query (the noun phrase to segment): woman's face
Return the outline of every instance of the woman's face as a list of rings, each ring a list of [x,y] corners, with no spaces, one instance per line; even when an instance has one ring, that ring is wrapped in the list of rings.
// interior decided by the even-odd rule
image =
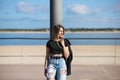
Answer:
[[[63,38],[64,34],[64,32],[63,28],[60,28],[59,32],[58,33],[59,38]]]

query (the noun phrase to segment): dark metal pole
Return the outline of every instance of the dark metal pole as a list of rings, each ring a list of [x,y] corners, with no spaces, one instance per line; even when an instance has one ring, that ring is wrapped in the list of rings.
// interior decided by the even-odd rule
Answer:
[[[62,24],[62,0],[50,0],[50,39],[52,35],[52,30],[54,25],[58,24]]]

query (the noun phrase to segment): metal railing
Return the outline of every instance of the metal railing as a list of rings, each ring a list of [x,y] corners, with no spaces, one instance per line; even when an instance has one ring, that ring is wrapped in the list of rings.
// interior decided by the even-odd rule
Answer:
[[[106,44],[110,45],[108,44],[113,45],[116,47],[116,45],[120,45],[120,38],[66,38],[69,39],[73,46],[74,45],[95,45],[96,43],[94,44],[95,41],[98,41],[97,44],[98,42],[98,45],[105,45],[103,44],[107,45]],[[28,41],[25,42],[23,41],[28,40],[29,41],[34,40],[34,41],[32,45],[37,45],[41,45],[40,43],[38,43],[34,44],[34,43],[34,42],[39,41],[42,40],[41,43],[42,43],[42,45],[43,45],[47,44],[45,43],[50,39],[48,38],[31,38],[17,37],[19,38],[15,37],[11,37],[13,38],[0,38],[0,42],[0,46],[4,46],[5,43],[7,46],[7,43],[1,42],[2,39],[3,41],[6,40],[12,40],[14,42],[13,40],[21,40],[19,41],[20,43],[16,45],[22,46],[26,45],[30,45],[28,42],[28,44],[24,44]],[[14,44],[11,43],[13,47]],[[86,43],[86,42],[90,42],[87,44]],[[110,40],[110,42],[107,41]],[[46,41],[44,42],[42,42],[42,41]],[[107,42],[104,42],[105,41]],[[75,43],[76,42],[78,43]]]
[[[101,41],[107,41],[107,40],[111,40],[113,44],[112,45],[120,45],[120,38],[66,38],[69,39],[71,41],[71,43],[73,43],[73,45],[76,45],[74,42],[78,41],[79,44],[77,44],[77,45],[82,45],[79,42],[81,42],[82,43],[82,41],[88,40],[87,41],[92,41],[93,40],[93,43],[95,39],[96,41],[99,41],[97,43],[99,43],[100,46],[100,43],[99,43],[101,39]],[[13,37],[13,38],[0,38],[0,41],[2,40],[21,40],[21,44],[18,45],[26,45],[23,43],[24,40],[33,40],[36,41],[39,40],[40,41],[40,40],[46,41],[49,40],[49,38],[24,38],[24,37],[19,37],[17,38],[17,37]],[[42,43],[43,45],[47,44],[44,42]],[[92,42],[89,42],[92,45]],[[3,42],[2,44],[4,44]],[[39,43],[38,45],[40,45]],[[104,43],[103,44],[104,45]],[[1,43],[1,42],[0,42]],[[6,43],[7,44],[7,43]],[[1,45],[1,44],[0,44]],[[9,44],[8,44],[9,45]],[[14,44],[13,44],[14,45]],[[34,45],[34,44],[33,44]],[[36,45],[36,44],[35,44]],[[94,45],[94,44],[93,44]]]

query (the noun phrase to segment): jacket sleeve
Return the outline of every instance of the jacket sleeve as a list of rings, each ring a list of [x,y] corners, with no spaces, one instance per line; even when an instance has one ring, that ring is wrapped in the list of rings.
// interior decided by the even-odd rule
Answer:
[[[67,71],[67,75],[71,75],[71,63],[73,59],[73,53],[70,45],[71,45],[70,41],[67,39],[65,39],[65,43],[67,47],[68,45],[69,51],[69,56],[66,61]]]

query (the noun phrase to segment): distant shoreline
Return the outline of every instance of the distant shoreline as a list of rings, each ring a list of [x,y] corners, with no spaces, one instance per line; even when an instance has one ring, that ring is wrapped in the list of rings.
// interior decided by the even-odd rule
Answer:
[[[120,33],[120,28],[66,28],[65,31],[67,33]],[[48,28],[41,28],[39,29],[0,29],[0,33],[49,33],[50,31],[50,29]]]
[[[120,33],[120,31],[73,31],[75,32],[70,31],[66,31],[66,33]],[[0,31],[0,33],[51,33],[48,31]]]

